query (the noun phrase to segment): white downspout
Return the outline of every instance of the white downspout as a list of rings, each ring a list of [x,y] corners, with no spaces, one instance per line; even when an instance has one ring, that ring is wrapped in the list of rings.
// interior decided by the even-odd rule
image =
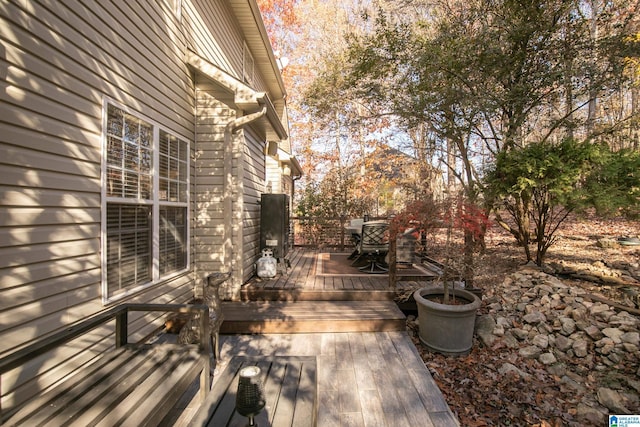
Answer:
[[[227,292],[223,299],[231,298],[236,299],[240,297],[233,295],[236,288],[240,288],[242,279],[238,274],[241,270],[236,269],[235,260],[234,243],[238,248],[242,247],[241,233],[237,242],[233,241],[233,200],[234,196],[240,193],[241,182],[233,177],[233,158],[240,158],[242,144],[237,144],[234,140],[234,134],[243,127],[264,116],[267,111],[266,105],[262,110],[248,115],[239,117],[232,120],[225,126],[224,137],[223,185],[223,208],[224,220],[222,256],[222,260],[223,266],[227,267],[232,272],[231,281],[231,289],[227,288]]]

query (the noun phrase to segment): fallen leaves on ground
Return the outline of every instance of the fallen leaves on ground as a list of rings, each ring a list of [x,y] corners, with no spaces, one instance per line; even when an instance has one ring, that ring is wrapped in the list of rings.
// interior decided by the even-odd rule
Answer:
[[[417,324],[408,321],[409,332],[425,363],[462,426],[527,426],[552,427],[589,425],[584,419],[577,419],[576,409],[585,393],[595,393],[598,386],[598,378],[587,373],[586,388],[584,394],[569,389],[534,360],[521,359],[513,350],[503,347],[488,348],[482,346],[474,337],[474,345],[470,355],[459,357],[444,356],[424,349],[418,339]],[[558,243],[549,250],[547,261],[569,263],[577,266],[588,265],[598,261],[612,261],[640,262],[640,250],[634,248],[604,249],[596,245],[597,239],[603,237],[638,236],[640,232],[640,222],[620,219],[606,220],[590,217],[586,218],[572,218],[558,234]],[[493,230],[487,237],[487,250],[476,274],[476,286],[491,296],[491,284],[502,280],[524,262],[522,249],[516,246],[513,240],[498,230]],[[512,372],[500,374],[498,369],[506,363],[514,364],[531,376],[524,377]],[[572,286],[588,287],[598,292],[598,285],[571,281],[566,281]],[[637,360],[634,366],[628,366],[621,374],[633,376],[638,369]],[[606,295],[615,299],[615,292]]]

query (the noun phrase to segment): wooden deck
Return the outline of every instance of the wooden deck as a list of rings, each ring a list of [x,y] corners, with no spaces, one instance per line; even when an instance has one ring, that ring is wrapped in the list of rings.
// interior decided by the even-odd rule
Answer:
[[[406,331],[405,318],[393,301],[394,291],[388,287],[388,277],[384,275],[353,274],[329,275],[319,270],[318,251],[296,249],[290,253],[291,267],[287,274],[268,280],[254,279],[243,288],[244,301],[222,304],[225,317],[220,338],[221,356],[213,379],[214,389],[217,381],[228,382],[223,373],[234,358],[246,356],[270,361],[274,357],[314,357],[317,362],[317,427],[368,426],[382,427],[425,426],[447,427],[459,425]],[[186,425],[199,408],[198,401],[182,408],[174,427]],[[282,404],[291,406],[294,402],[281,394]]]
[[[316,359],[316,385],[305,385],[305,390],[312,389],[317,392],[316,425],[320,427],[411,427],[415,426],[434,427],[459,427],[459,424],[406,332],[358,332],[354,333],[341,333],[221,335],[221,356],[217,364],[213,381],[213,390],[226,389],[225,395],[233,396],[233,386],[228,387],[229,379],[226,374],[236,368],[226,369],[238,358],[248,357],[253,359],[269,361],[279,357],[294,358],[304,358],[311,357]],[[190,399],[185,399],[165,425],[177,427],[200,426],[207,422],[216,410],[217,404],[212,397],[207,398],[206,405],[201,405],[195,383]],[[281,403],[271,403],[271,410],[261,416],[273,414],[273,405],[281,404],[289,407],[295,403],[285,394],[280,394]],[[278,427],[290,424],[273,424],[269,422],[258,425]]]
[[[280,274],[272,279],[261,279],[256,277],[242,287],[242,302],[228,302],[223,304],[224,321],[220,333],[280,333],[367,332],[400,331],[405,330],[405,316],[393,300],[394,290],[389,287],[388,274],[367,274],[347,264],[340,273],[327,273],[322,262],[327,262],[329,253],[297,248],[287,256],[291,266],[285,274]],[[425,281],[433,277],[425,269],[424,274]],[[412,278],[416,279],[414,270]]]
[[[285,300],[289,301],[310,300],[316,301],[323,300],[392,300],[394,292],[389,286],[389,279],[387,274],[369,274],[359,271],[354,266],[353,271],[340,274],[329,274],[323,271],[322,264],[328,252],[300,248],[296,248],[290,252],[287,258],[291,266],[286,275],[280,274],[272,279],[262,279],[255,277],[243,286],[242,292],[243,300],[247,301],[270,300]],[[400,281],[432,280],[436,275],[423,268],[419,277],[414,274],[407,276],[399,276]]]
[[[267,357],[278,356],[315,357],[317,361],[317,388],[318,394],[317,425],[321,427],[362,426],[388,427],[421,426],[447,427],[459,425],[406,332],[359,332],[351,333],[223,335],[221,339],[221,360],[218,369],[222,370],[236,356]]]

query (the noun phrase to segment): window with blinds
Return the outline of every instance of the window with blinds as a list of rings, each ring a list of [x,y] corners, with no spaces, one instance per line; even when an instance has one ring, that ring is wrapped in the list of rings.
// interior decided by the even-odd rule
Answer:
[[[188,264],[188,198],[189,144],[152,123],[109,103],[107,107],[105,137],[105,205],[103,220],[106,238],[103,261],[104,270],[103,297],[104,302],[119,298],[154,283],[170,274],[186,269]]]

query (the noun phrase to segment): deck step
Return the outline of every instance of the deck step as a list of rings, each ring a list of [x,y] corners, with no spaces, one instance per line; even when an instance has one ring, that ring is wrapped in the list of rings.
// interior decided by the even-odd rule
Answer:
[[[392,301],[396,291],[388,289],[337,289],[311,290],[302,288],[272,289],[268,289],[247,285],[242,288],[241,295],[243,301]]]
[[[223,302],[224,321],[221,327],[220,334],[284,333],[362,332],[404,331],[406,329],[405,316],[393,301],[268,301],[264,302]]]

